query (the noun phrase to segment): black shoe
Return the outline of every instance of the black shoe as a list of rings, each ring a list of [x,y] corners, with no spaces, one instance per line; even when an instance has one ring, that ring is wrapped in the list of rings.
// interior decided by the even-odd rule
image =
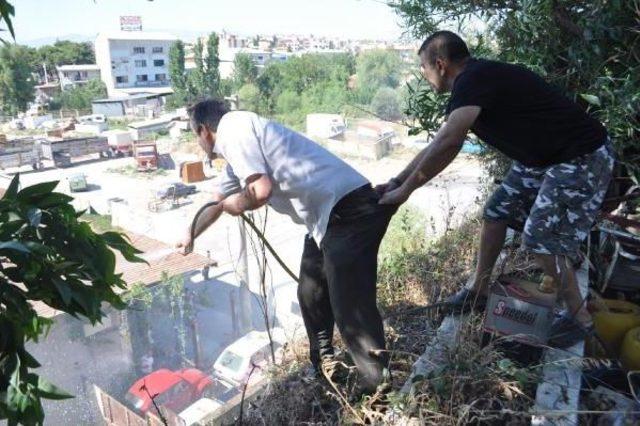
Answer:
[[[449,313],[456,314],[462,314],[470,312],[472,310],[481,311],[485,309],[487,302],[487,297],[476,293],[466,288],[464,288],[446,299],[446,303],[449,309]]]
[[[327,380],[334,382],[339,382],[341,383],[346,381],[349,375],[350,369],[344,362],[337,360],[334,355],[326,355],[321,358],[320,367],[320,371]]]
[[[594,327],[592,323],[587,325],[582,324],[574,318],[566,314],[561,314],[554,319],[550,331],[549,346],[560,348],[567,348],[594,334]]]

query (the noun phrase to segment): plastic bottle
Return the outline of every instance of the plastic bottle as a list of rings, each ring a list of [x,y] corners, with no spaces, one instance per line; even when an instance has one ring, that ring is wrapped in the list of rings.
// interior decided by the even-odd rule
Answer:
[[[544,275],[543,279],[538,288],[539,291],[545,293],[552,293],[556,291],[556,286],[553,277],[552,277],[548,275]]]

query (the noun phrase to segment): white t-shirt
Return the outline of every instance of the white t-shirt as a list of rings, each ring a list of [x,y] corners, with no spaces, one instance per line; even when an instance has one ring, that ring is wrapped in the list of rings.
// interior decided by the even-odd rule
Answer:
[[[343,197],[350,192],[368,183],[367,179],[343,161],[310,139],[279,124],[260,117],[254,113],[245,111],[233,111],[224,115],[218,126],[214,151],[226,159],[228,166],[218,182],[221,192],[226,195],[237,192],[250,176],[257,174],[265,174],[270,177],[273,187],[269,205],[277,211],[289,216],[297,223],[305,225],[319,245],[325,233],[332,208]]]

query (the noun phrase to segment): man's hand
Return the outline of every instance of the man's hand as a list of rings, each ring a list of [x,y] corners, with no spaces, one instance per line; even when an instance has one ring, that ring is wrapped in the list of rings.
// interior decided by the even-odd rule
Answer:
[[[185,255],[189,254],[194,251],[193,250],[193,246],[194,246],[191,236],[190,227],[182,241],[178,242],[175,246],[179,253],[183,255]]]
[[[406,202],[410,195],[410,191],[406,189],[405,185],[401,185],[401,186],[392,190],[388,191],[384,193],[379,201],[379,204],[396,205],[402,204],[402,203]]]
[[[378,194],[379,196],[383,196],[386,192],[392,191],[400,186],[400,183],[397,178],[392,178],[386,183],[377,185],[374,189]]]
[[[248,200],[249,197],[246,197],[244,191],[243,193],[235,194],[225,199],[222,204],[222,208],[224,212],[229,214],[232,216],[238,216],[247,210],[249,201]]]

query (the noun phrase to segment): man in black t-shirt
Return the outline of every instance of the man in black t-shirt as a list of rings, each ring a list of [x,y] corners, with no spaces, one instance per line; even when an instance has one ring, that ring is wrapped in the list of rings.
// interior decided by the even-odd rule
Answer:
[[[383,195],[379,203],[398,204],[406,201],[410,194],[441,172],[458,155],[469,129],[482,140],[514,160],[511,170],[485,206],[477,266],[472,287],[463,289],[448,300],[453,307],[461,311],[484,305],[493,268],[504,243],[507,226],[522,230],[524,248],[534,253],[546,275],[552,276],[568,309],[554,321],[551,344],[567,346],[586,334],[592,327],[591,318],[580,295],[571,261],[587,234],[602,203],[611,175],[614,159],[605,128],[598,122],[536,74],[521,66],[472,58],[463,40],[453,32],[441,31],[428,37],[419,50],[422,74],[437,93],[451,92],[447,110],[447,119],[429,145],[396,177],[377,188]]]

